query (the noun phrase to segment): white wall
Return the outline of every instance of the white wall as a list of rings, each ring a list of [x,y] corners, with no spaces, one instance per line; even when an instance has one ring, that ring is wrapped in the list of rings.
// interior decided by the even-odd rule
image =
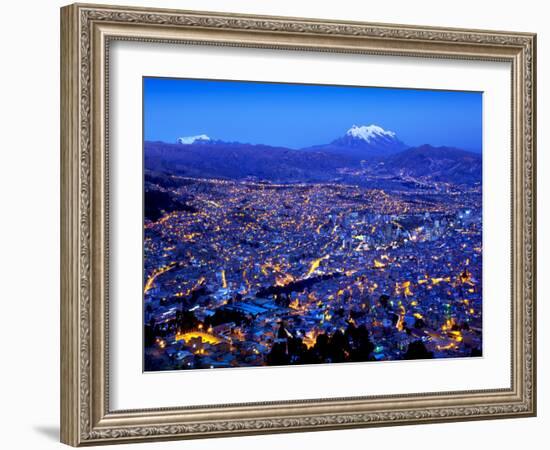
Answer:
[[[59,8],[64,2],[51,0],[7,3],[2,5],[2,68],[0,72],[1,165],[0,270],[1,299],[4,307],[0,328],[2,357],[0,391],[1,441],[4,449],[29,448],[43,449],[61,447],[57,442],[59,407],[58,371],[59,282],[59,89]],[[548,329],[543,322],[550,310],[545,301],[549,290],[544,283],[549,264],[542,259],[548,252],[549,204],[544,195],[550,189],[550,179],[542,175],[550,166],[547,148],[550,142],[544,125],[550,120],[550,97],[546,81],[550,76],[550,32],[543,30],[549,16],[542,1],[526,0],[521,2],[465,0],[459,2],[394,0],[378,2],[354,1],[230,0],[143,1],[135,0],[128,4],[137,5],[383,22],[513,30],[538,32],[539,184],[539,324],[539,374],[548,373]],[[539,376],[539,418],[386,428],[152,444],[142,444],[139,448],[175,448],[210,449],[220,447],[246,449],[265,448],[334,448],[338,446],[432,448],[458,449],[490,447],[495,448],[545,448],[550,424],[548,409],[548,382]]]

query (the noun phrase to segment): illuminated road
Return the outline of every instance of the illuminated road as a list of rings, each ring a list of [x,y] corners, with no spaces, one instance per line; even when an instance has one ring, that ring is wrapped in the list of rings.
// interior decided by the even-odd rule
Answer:
[[[156,268],[153,272],[148,278],[144,288],[144,294],[145,294],[152,288],[157,277],[167,272],[175,267],[174,263],[171,264],[157,269]]]

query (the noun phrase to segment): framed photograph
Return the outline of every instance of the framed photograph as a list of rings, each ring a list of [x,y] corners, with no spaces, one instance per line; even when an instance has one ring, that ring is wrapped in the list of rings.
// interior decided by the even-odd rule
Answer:
[[[84,445],[529,416],[536,415],[535,287],[536,35],[528,33],[456,29],[75,4],[61,9],[62,318],[61,341],[61,440],[68,445]]]

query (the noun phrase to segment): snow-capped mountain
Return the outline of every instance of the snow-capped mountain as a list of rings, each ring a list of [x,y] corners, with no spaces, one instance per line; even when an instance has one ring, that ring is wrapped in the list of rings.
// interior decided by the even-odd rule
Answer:
[[[408,148],[403,142],[398,139],[396,133],[392,131],[384,129],[377,125],[361,125],[363,126],[354,125],[341,137],[336,139],[328,144],[311,147],[307,150],[321,151],[335,153],[343,153],[361,159],[367,159],[370,157],[384,157],[399,152]]]
[[[205,134],[201,134],[201,135],[182,137],[177,138],[176,141],[177,144],[186,144],[188,145],[196,143],[201,143],[201,142],[205,143],[211,141],[210,137],[209,136]]]
[[[346,136],[350,136],[354,138],[361,139],[369,143],[378,139],[382,139],[391,140],[395,139],[396,134],[392,131],[388,131],[379,126],[373,124],[368,126],[360,126],[354,125],[346,132]]]

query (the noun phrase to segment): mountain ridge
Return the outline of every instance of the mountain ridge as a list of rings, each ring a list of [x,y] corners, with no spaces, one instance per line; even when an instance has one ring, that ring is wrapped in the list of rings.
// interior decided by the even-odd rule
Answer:
[[[327,144],[299,149],[291,149],[286,147],[215,140],[204,134],[179,138],[174,144],[157,141],[145,141],[144,146],[145,167],[150,170],[173,171],[182,175],[197,177],[212,177],[230,179],[254,179],[278,182],[321,182],[339,180],[343,172],[369,173],[370,176],[380,174],[459,184],[474,184],[481,181],[482,163],[481,155],[470,151],[447,146],[437,147],[427,144],[410,148],[397,138],[397,134],[376,125],[362,126],[354,125],[342,136]]]
[[[443,146],[434,146],[427,144],[411,148],[397,154],[388,156],[384,161],[385,169],[391,173],[395,173],[398,167],[399,175],[412,176],[418,178],[427,176],[434,181],[449,181],[455,183],[474,184],[472,183],[481,182],[482,176],[482,156],[476,153],[453,147]]]

